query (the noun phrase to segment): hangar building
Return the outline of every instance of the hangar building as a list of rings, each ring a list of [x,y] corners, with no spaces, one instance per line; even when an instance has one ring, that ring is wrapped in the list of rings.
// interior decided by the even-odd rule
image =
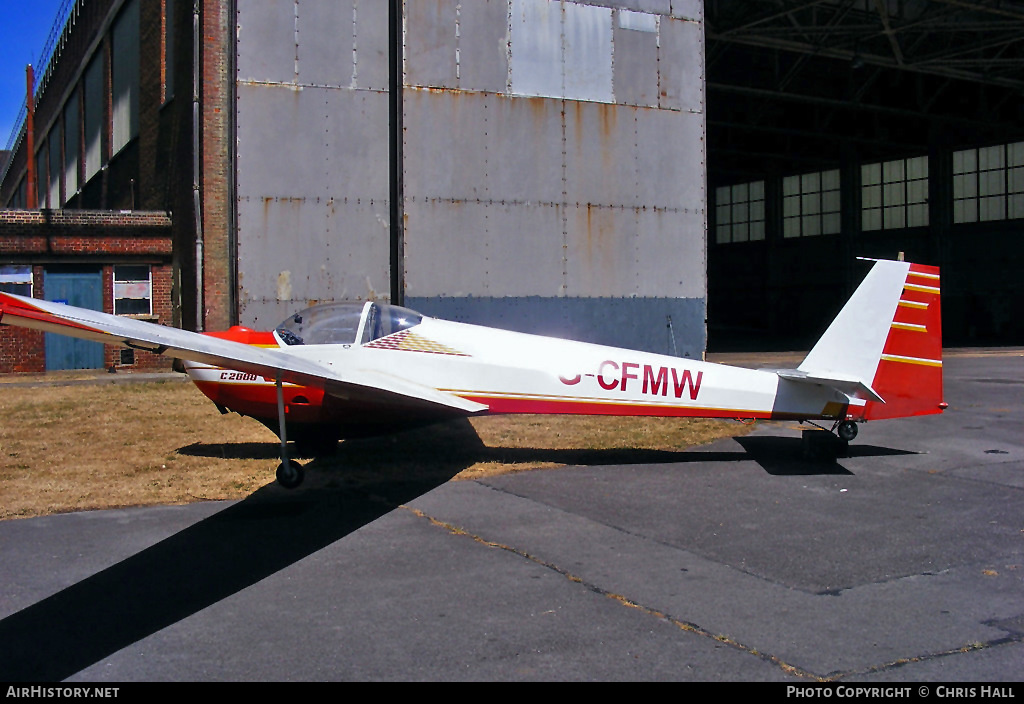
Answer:
[[[190,328],[213,329],[236,323],[266,328],[314,301],[378,298],[401,302],[426,314],[668,351],[672,331],[679,354],[700,355],[705,347],[706,288],[702,5],[699,0],[594,2],[538,0],[345,1],[295,0],[278,2],[96,0],[69,3],[69,18],[35,96],[34,159],[26,159],[27,140],[15,136],[0,195],[7,207],[29,207],[27,182],[34,179],[47,209],[103,208],[169,212],[172,221],[174,322]],[[67,266],[50,253],[32,266]],[[32,253],[14,251],[24,266]]]
[[[946,342],[1010,343],[1024,340],[1017,304],[1024,200],[1024,3],[981,0],[472,0],[291,0],[245,3],[234,0],[66,0],[37,72],[30,119],[11,136],[0,182],[0,286],[48,298],[59,276],[98,285],[103,309],[196,329],[274,325],[289,312],[321,300],[384,298],[442,317],[689,356],[736,345],[801,347],[818,334],[862,275],[857,256],[906,257],[942,266]],[[8,349],[42,342],[11,338],[0,330],[0,371],[13,371]],[[151,363],[146,358],[110,359],[104,365]]]

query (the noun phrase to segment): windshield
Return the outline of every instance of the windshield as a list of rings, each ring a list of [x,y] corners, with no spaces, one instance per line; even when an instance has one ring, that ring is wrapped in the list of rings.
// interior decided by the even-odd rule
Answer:
[[[422,319],[422,315],[409,309],[394,305],[372,303],[369,308],[360,343],[363,344],[412,327],[419,324]]]
[[[414,311],[397,306],[372,302],[362,303],[330,303],[311,307],[290,316],[276,328],[276,333],[286,345],[340,344],[345,345],[362,344],[416,325],[422,320],[422,316]]]

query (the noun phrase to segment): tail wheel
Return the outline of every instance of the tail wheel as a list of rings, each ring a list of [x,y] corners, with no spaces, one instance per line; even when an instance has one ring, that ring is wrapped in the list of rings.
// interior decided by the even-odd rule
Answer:
[[[837,434],[839,438],[847,442],[849,442],[855,439],[858,433],[858,428],[856,423],[852,421],[845,421],[840,423],[837,429]]]

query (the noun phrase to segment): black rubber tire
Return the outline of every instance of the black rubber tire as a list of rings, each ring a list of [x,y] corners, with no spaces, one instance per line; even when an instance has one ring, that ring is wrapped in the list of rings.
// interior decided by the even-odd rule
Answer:
[[[301,485],[304,479],[304,471],[302,465],[293,460],[289,460],[288,464],[281,463],[277,469],[276,474],[277,482],[283,487],[287,489],[293,489]]]

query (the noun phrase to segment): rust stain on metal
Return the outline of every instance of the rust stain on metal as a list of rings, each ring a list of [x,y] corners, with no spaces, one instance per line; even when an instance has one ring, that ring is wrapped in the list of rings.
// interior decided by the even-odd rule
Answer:
[[[280,272],[277,278],[277,297],[279,301],[288,301],[292,299],[291,273],[288,269],[284,271]]]
[[[601,126],[601,136],[603,141],[610,140],[617,124],[617,118],[619,106],[613,104],[599,103],[593,104],[599,112],[599,118]]]

